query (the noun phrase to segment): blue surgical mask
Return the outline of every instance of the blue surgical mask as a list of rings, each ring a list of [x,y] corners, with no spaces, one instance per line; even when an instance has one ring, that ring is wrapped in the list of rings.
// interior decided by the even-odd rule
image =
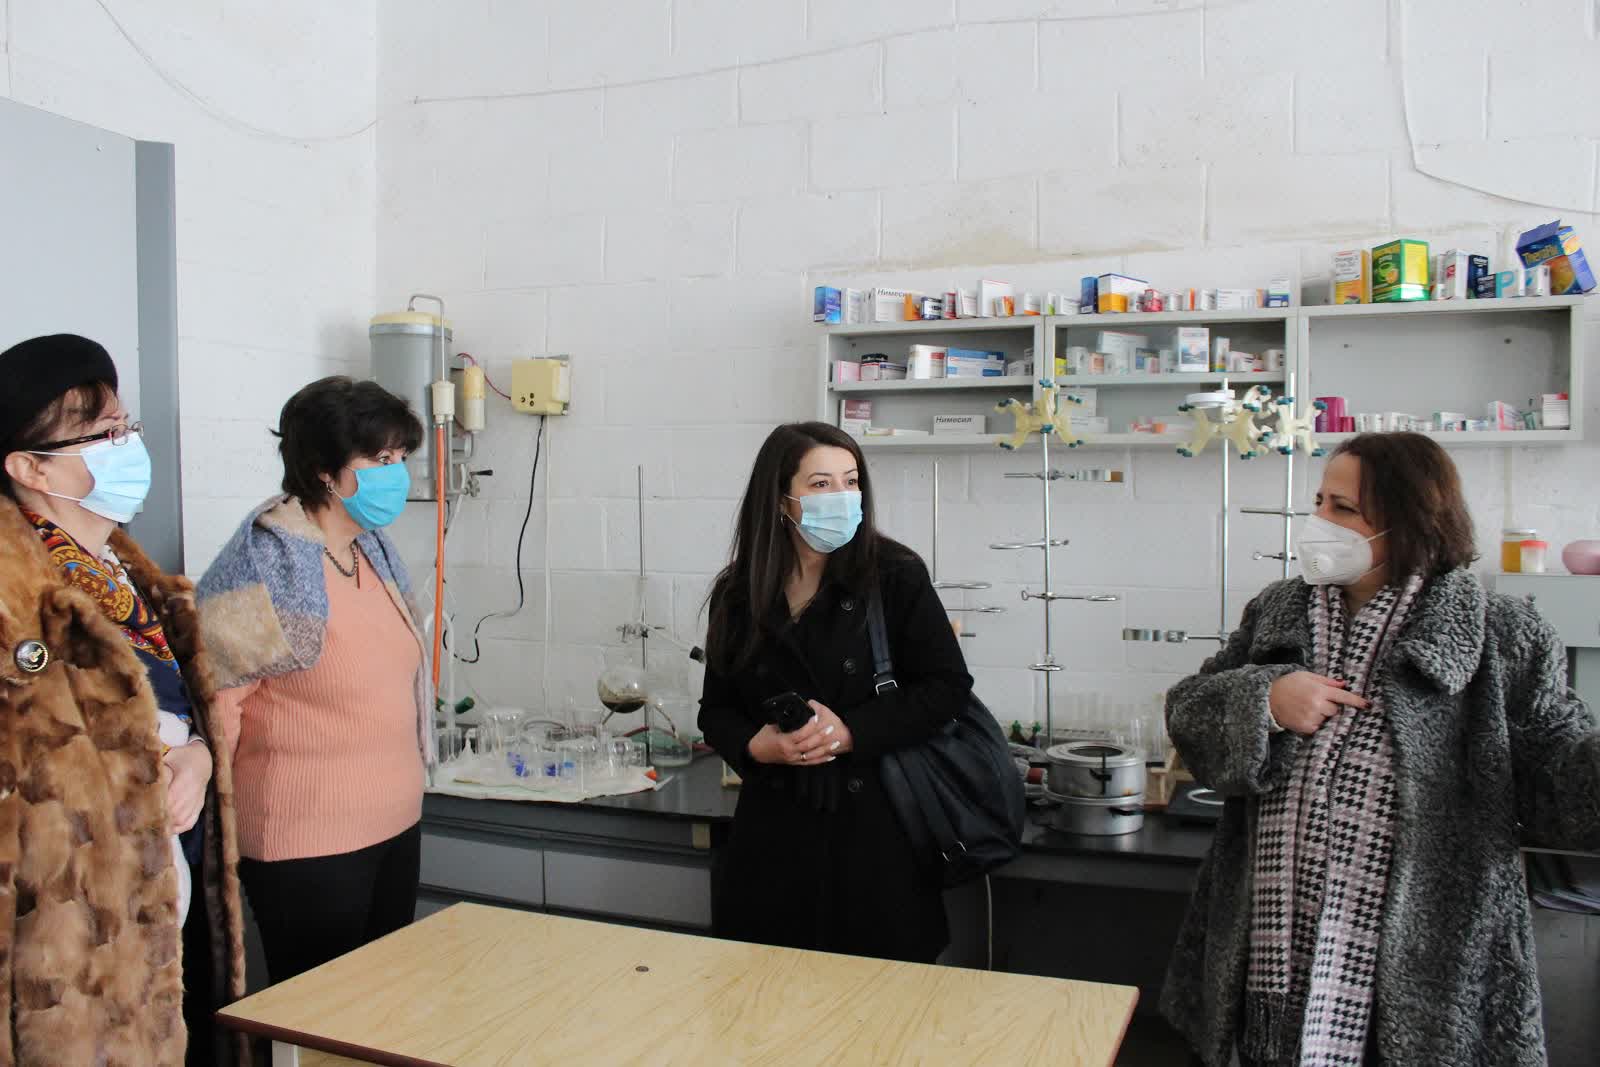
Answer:
[[[76,456],[82,459],[93,480],[93,488],[86,497],[77,498],[47,491],[46,495],[75,502],[90,512],[118,523],[130,522],[141,510],[152,486],[152,463],[141,434],[131,433],[120,445],[104,440],[78,452],[56,452],[36,453],[63,457]]]
[[[831,553],[849,543],[855,535],[863,519],[862,496],[858,490],[812,494],[801,497],[789,497],[801,505],[801,517],[796,526],[803,540],[815,551],[826,554]]]
[[[355,470],[357,481],[357,490],[351,497],[340,498],[349,515],[366,531],[387,526],[395,521],[404,509],[410,490],[409,471],[404,463],[392,463],[386,465]]]

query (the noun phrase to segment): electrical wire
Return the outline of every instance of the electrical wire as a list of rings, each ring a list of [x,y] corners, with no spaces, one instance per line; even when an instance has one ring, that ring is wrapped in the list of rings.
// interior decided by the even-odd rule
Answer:
[[[510,610],[490,613],[481,617],[474,626],[472,633],[473,650],[471,658],[462,656],[454,649],[450,654],[463,664],[477,664],[481,659],[480,630],[489,619],[502,619],[514,617],[522,611],[526,601],[526,594],[522,568],[522,555],[526,532],[530,521],[542,450],[547,416],[541,415],[536,437],[536,447],[530,475],[528,504],[520,529],[514,556],[518,591],[516,607]],[[545,552],[548,557],[548,544]]]
[[[986,901],[987,959],[987,970],[994,971],[994,923],[992,889],[990,876],[985,874],[984,881]]]
[[[477,359],[468,353],[464,352],[458,352],[458,357],[467,361],[483,370],[485,381],[493,391],[508,401],[512,399],[510,396],[496,385],[489,376],[487,371]]]
[[[549,653],[554,634],[553,621],[553,588],[551,555],[552,491],[556,454],[552,443],[551,454],[547,463],[544,499],[544,541],[546,548],[544,555],[543,626],[544,641],[541,646],[541,697],[546,714],[550,714]]]
[[[139,43],[111,10],[105,0],[95,0],[96,5],[100,8],[117,32],[135,53],[163,83],[219,122],[238,131],[260,139],[289,144],[322,144],[346,141],[362,135],[376,127],[378,121],[376,117],[357,129],[332,135],[298,136],[287,134],[253,125],[227,113],[171,74]]]

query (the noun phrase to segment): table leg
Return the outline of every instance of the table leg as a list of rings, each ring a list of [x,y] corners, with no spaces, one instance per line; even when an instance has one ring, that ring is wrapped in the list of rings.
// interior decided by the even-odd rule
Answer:
[[[300,1050],[299,1046],[280,1041],[272,1041],[272,1067],[300,1067]]]

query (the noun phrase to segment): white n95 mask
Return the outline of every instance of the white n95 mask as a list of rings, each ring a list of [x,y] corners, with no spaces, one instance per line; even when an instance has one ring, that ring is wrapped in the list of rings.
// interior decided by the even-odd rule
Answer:
[[[1317,516],[1310,516],[1306,522],[1296,547],[1304,579],[1310,585],[1346,585],[1358,580],[1375,569],[1371,541],[1383,535],[1386,530],[1365,539],[1355,532]]]

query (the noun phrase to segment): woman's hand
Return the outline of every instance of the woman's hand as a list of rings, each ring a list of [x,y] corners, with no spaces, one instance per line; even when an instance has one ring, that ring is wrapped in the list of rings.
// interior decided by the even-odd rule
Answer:
[[[191,743],[170,749],[163,762],[163,781],[166,787],[166,807],[170,832],[177,834],[185,833],[194,826],[203,808],[213,768],[212,758],[208,747],[200,743]]]
[[[1300,670],[1277,679],[1269,689],[1269,707],[1274,720],[1285,729],[1304,736],[1312,735],[1330,718],[1347,706],[1362,710],[1369,706],[1368,701],[1347,691],[1343,681]]]
[[[809,703],[815,715],[808,729],[815,729],[802,743],[802,755],[806,763],[827,762],[853,750],[853,738],[847,725],[830,708],[812,699]]]
[[[749,754],[758,762],[765,764],[784,764],[796,766],[816,765],[829,762],[852,750],[853,742],[849,729],[831,709],[816,701],[809,701],[815,714],[809,722],[798,730],[785,734],[770,724],[762,728],[749,743]]]

